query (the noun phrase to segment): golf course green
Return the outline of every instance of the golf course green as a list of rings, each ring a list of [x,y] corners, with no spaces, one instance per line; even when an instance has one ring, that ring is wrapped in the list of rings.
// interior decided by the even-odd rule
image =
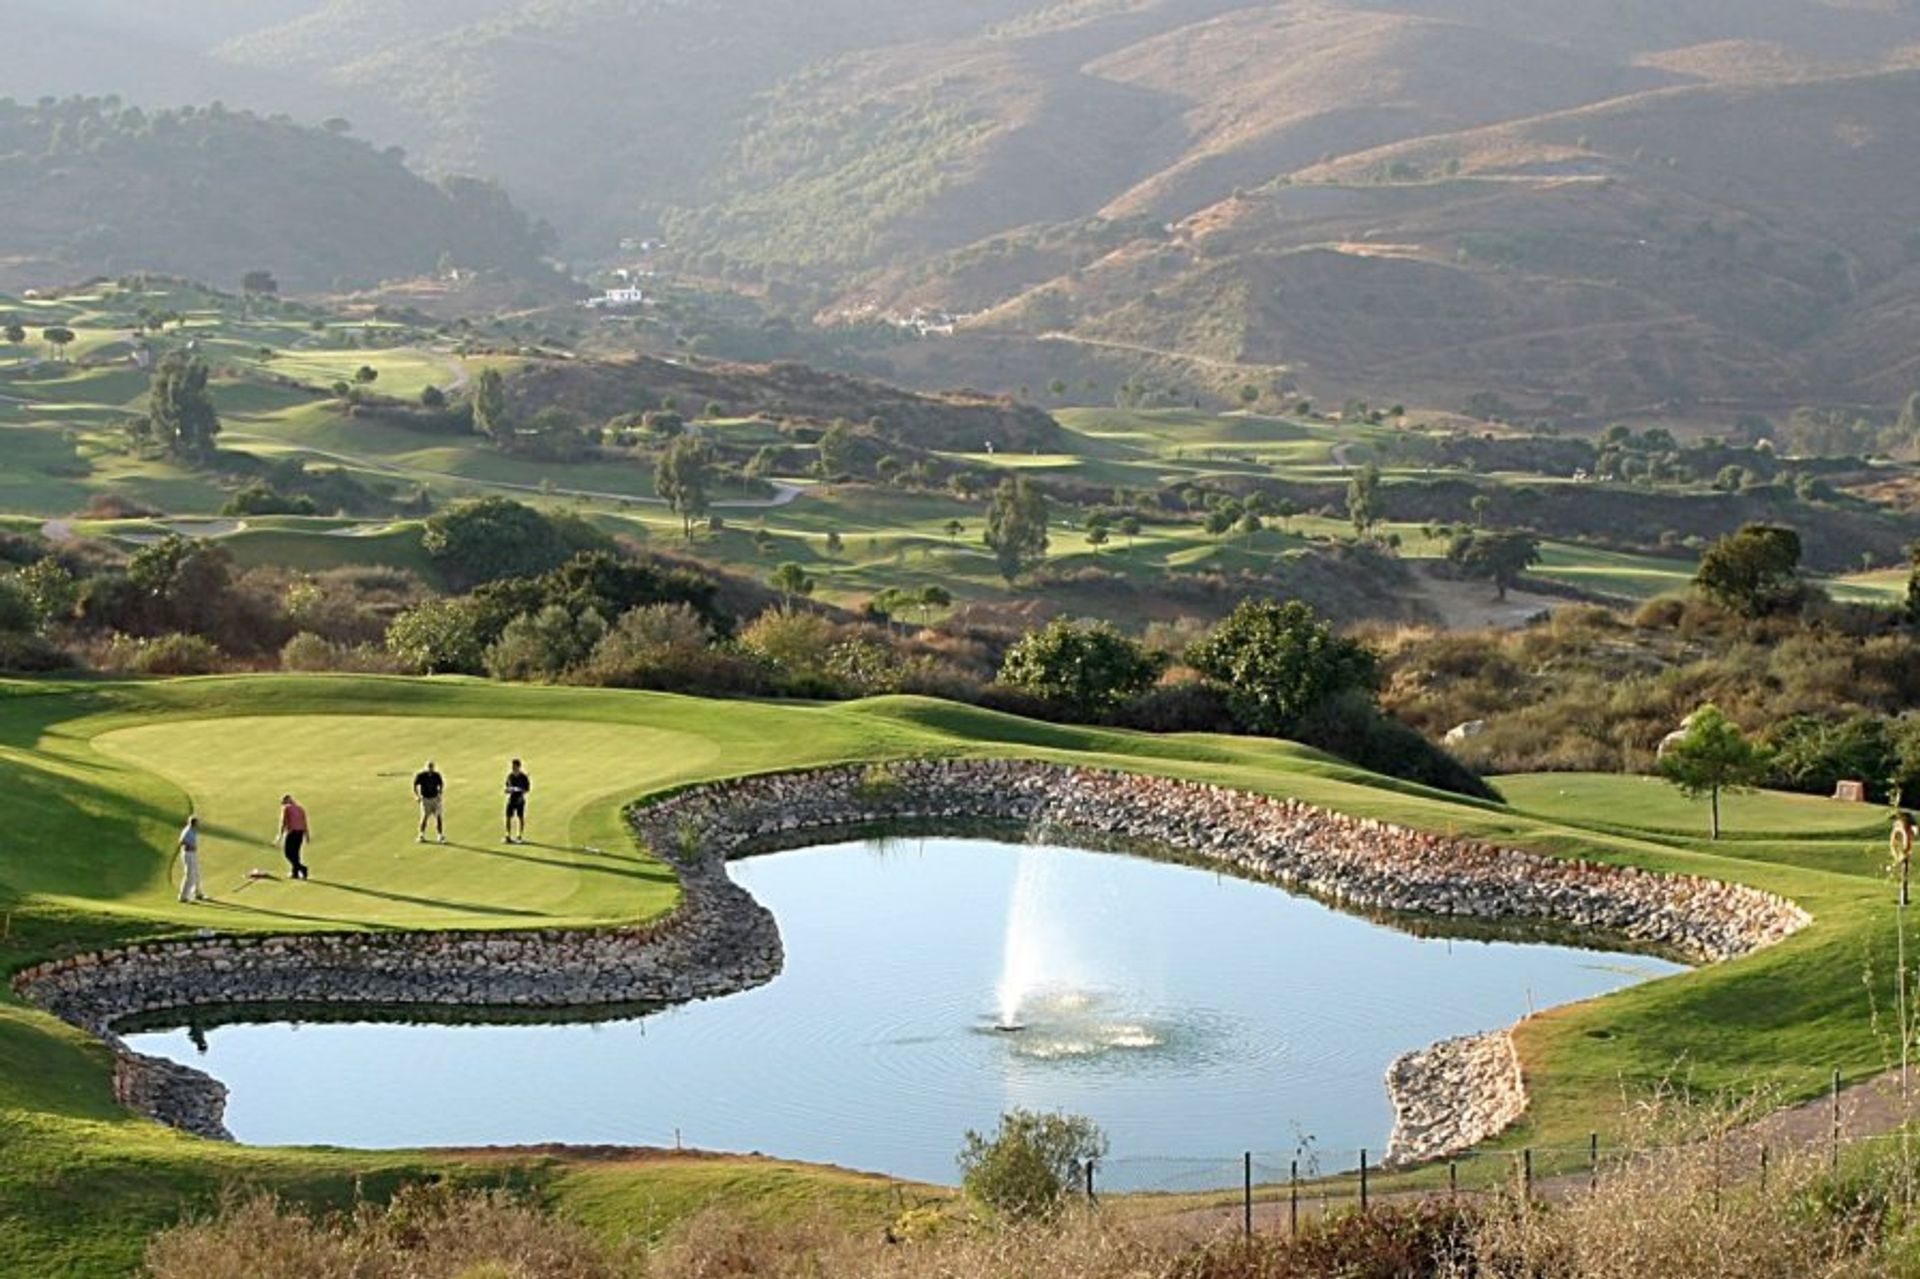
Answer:
[[[0,683],[0,965],[8,971],[66,953],[211,929],[231,932],[587,926],[655,917],[676,900],[675,876],[624,831],[624,804],[675,784],[792,767],[941,755],[1024,756],[1201,779],[1545,852],[1745,882],[1792,897],[1815,915],[1814,925],[1770,951],[1529,1018],[1519,1033],[1533,1107],[1503,1144],[1573,1144],[1590,1131],[1620,1132],[1622,1101],[1682,1077],[1695,1091],[1809,1096],[1837,1069],[1853,1079],[1883,1070],[1888,1052],[1874,1026],[1891,1001],[1895,911],[1867,811],[1776,799],[1728,803],[1729,838],[1713,845],[1688,829],[1690,811],[1658,789],[1609,794],[1597,779],[1520,779],[1510,807],[1462,801],[1363,772],[1300,746],[1254,739],[1147,734],[1049,725],[924,698],[889,698],[832,705],[703,700],[655,694],[373,677],[244,676],[142,683],[22,681]],[[194,1139],[128,1113],[114,1102],[108,1049],[6,993],[0,997],[0,1273],[121,1276],[135,1269],[145,1236],[239,1186],[264,1186],[309,1201],[341,1204],[418,1176],[526,1186],[559,1211],[607,1229],[661,1230],[719,1198],[739,1211],[777,1216],[829,1209],[878,1217],[899,1209],[899,1188],[881,1179],[760,1159],[638,1154],[586,1159],[553,1152],[369,1154],[334,1150],[254,1150]],[[272,836],[280,793],[295,793],[313,817],[312,882],[287,883]],[[449,778],[449,846],[417,844],[409,778],[430,757]],[[172,841],[189,810],[202,814],[208,904],[178,904]],[[511,756],[523,757],[535,781],[528,845],[500,844],[500,783]]]

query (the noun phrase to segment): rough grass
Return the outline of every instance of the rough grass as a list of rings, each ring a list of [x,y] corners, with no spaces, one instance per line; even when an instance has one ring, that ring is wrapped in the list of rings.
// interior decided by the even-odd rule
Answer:
[[[441,1188],[406,1190],[389,1209],[361,1203],[352,1211],[318,1219],[263,1198],[231,1200],[217,1216],[162,1233],[146,1251],[152,1279],[425,1279],[428,1275],[472,1279],[652,1279],[656,1276],[872,1279],[1028,1279],[1458,1279],[1491,1274],[1547,1279],[1834,1279],[1908,1273],[1916,1236],[1894,1209],[1910,1174],[1884,1154],[1831,1172],[1823,1159],[1789,1153],[1774,1163],[1766,1182],[1729,1176],[1717,1145],[1706,1143],[1666,1157],[1607,1170],[1597,1189],[1548,1208],[1504,1194],[1466,1204],[1400,1202],[1305,1222],[1297,1235],[1267,1234],[1244,1240],[1226,1223],[1182,1228],[1075,1207],[1058,1220],[1012,1225],[924,1207],[902,1211],[884,1232],[816,1216],[774,1224],[722,1207],[701,1213],[656,1244],[633,1232],[589,1229],[506,1194],[460,1195]]]

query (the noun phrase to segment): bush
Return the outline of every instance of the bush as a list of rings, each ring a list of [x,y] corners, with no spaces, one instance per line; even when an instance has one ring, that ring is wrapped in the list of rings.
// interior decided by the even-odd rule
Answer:
[[[1379,710],[1367,695],[1352,691],[1321,702],[1298,720],[1295,734],[1300,741],[1339,756],[1371,771],[1474,798],[1500,800],[1499,793],[1466,765],[1413,728]]]
[[[1026,691],[1085,716],[1096,716],[1151,686],[1166,666],[1166,656],[1148,651],[1106,622],[1078,623],[1066,618],[1058,618],[1021,639],[1007,653],[999,674],[1000,683]]]
[[[428,519],[421,544],[456,588],[463,589],[510,577],[539,575],[556,568],[578,553],[611,549],[611,540],[581,519],[565,516],[549,516],[533,508],[505,498],[486,498],[459,504]]]
[[[1224,694],[1214,686],[1199,680],[1185,679],[1159,685],[1129,698],[1115,709],[1111,720],[1120,726],[1158,733],[1232,733],[1236,727]]]
[[[76,665],[73,657],[39,635],[22,632],[0,632],[0,671],[21,674],[37,674],[70,669]]]
[[[226,658],[212,642],[198,635],[176,633],[140,639],[117,634],[110,641],[102,663],[112,669],[157,676],[187,676],[219,673],[227,667]]]
[[[507,624],[497,641],[487,650],[485,662],[488,673],[496,679],[511,680],[555,679],[586,662],[608,630],[605,622],[596,611],[588,610],[576,616],[560,605],[549,605],[535,614],[519,616]]]
[[[279,491],[265,482],[256,482],[236,492],[222,507],[221,514],[227,516],[253,516],[286,515],[309,516],[318,513],[314,499],[303,494],[291,495]]]
[[[370,644],[346,644],[328,640],[310,632],[302,632],[289,641],[281,651],[281,668],[286,671],[320,673],[373,673],[386,674],[403,673],[402,662],[393,653]]]
[[[1287,736],[1301,716],[1320,704],[1347,692],[1373,690],[1379,683],[1378,659],[1370,650],[1355,641],[1336,635],[1331,626],[1300,601],[1247,600],[1186,655],[1188,664],[1223,687],[1237,721],[1250,732],[1273,736]]]
[[[1088,1163],[1106,1154],[1107,1138],[1089,1118],[1059,1114],[1041,1114],[1016,1108],[1002,1115],[997,1132],[990,1136],[969,1130],[957,1160],[967,1193],[1002,1216],[1017,1219],[1052,1216],[1068,1192],[1077,1185]]]
[[[710,631],[701,615],[688,604],[655,604],[628,611],[600,641],[586,662],[574,672],[574,680],[592,685],[726,696],[749,696],[771,692],[771,684],[762,663],[744,654],[712,647]]]
[[[386,646],[408,672],[419,674],[485,674],[487,649],[499,635],[498,612],[484,602],[469,598],[431,600],[403,613],[392,624],[386,638]]]

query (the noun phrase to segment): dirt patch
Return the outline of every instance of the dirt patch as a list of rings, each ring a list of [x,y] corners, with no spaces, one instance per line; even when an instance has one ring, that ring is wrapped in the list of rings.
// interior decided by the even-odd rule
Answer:
[[[1438,619],[1443,629],[1451,631],[1495,629],[1514,630],[1523,628],[1535,618],[1567,602],[1549,596],[1510,590],[1504,600],[1496,599],[1490,586],[1484,582],[1451,580],[1438,576],[1423,566],[1416,573],[1416,593]]]

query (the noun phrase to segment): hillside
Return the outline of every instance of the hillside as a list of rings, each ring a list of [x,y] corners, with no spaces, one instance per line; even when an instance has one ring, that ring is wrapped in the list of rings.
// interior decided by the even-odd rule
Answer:
[[[195,0],[178,21],[109,28],[102,2],[56,7],[37,0],[48,58],[0,71],[0,93],[185,77],[234,103],[352,120],[357,134],[402,145],[428,170],[486,173],[559,229],[570,261],[625,263],[622,241],[667,235],[651,265],[833,320],[948,313],[966,317],[953,368],[993,370],[978,342],[1050,335],[1113,352],[1103,377],[1130,358],[1213,360],[1224,386],[1286,370],[1311,394],[1419,396],[1450,406],[1491,388],[1532,409],[1579,395],[1596,411],[1894,401],[1912,389],[1920,310],[1909,268],[1913,222],[1899,176],[1912,170],[1920,7],[1911,0],[1634,0],[1600,9],[1576,0],[974,0],[958,5],[919,0],[495,0],[380,6],[369,0],[287,0],[266,10]],[[1031,356],[1004,385],[1032,377]]]
[[[69,99],[33,107],[0,104],[0,287],[56,284],[81,275],[155,271],[236,283],[247,270],[268,269],[289,289],[347,288],[454,266],[532,276],[548,274],[540,261],[541,237],[495,186],[471,180],[428,181],[408,168],[402,157],[341,133],[219,108],[147,111],[109,99]]]
[[[528,362],[507,381],[508,399],[517,412],[529,417],[543,407],[558,406],[595,422],[672,402],[689,411],[716,404],[727,418],[770,417],[827,424],[836,420],[879,421],[887,437],[923,450],[967,452],[986,450],[1049,452],[1065,446],[1065,435],[1052,418],[1039,409],[973,393],[917,394],[878,382],[785,363],[767,366],[717,363],[688,364],[640,357],[604,362],[557,360]]]

